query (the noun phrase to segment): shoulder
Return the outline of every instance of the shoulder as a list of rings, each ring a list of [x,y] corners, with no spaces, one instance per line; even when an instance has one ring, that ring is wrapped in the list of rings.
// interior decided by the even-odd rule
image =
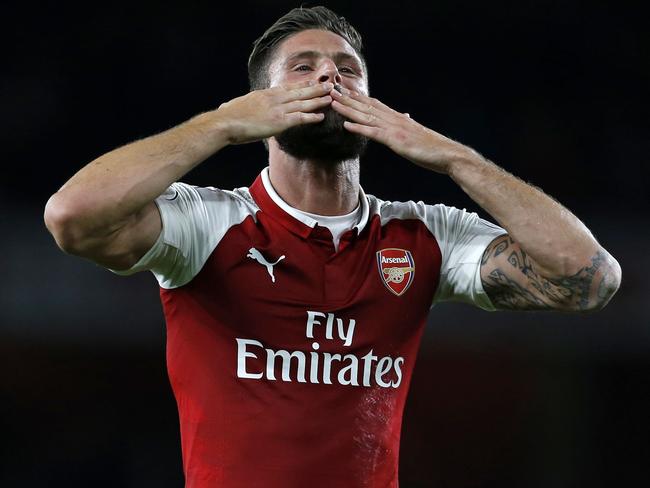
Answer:
[[[426,224],[433,224],[439,221],[445,220],[462,219],[472,215],[478,217],[475,213],[471,213],[465,210],[439,203],[435,204],[428,204],[422,201],[393,201],[383,200],[373,195],[367,195],[371,214],[379,215],[383,224],[393,219],[410,220],[419,220]]]
[[[205,213],[209,214],[216,213],[222,214],[229,213],[247,215],[254,215],[259,209],[251,196],[247,187],[243,187],[232,190],[226,190],[213,187],[202,187],[181,182],[175,182],[165,192],[155,200],[163,213],[167,210],[173,210],[188,216]]]
[[[175,182],[158,198],[164,201],[177,201],[190,203],[192,202],[227,203],[242,205],[256,206],[250,194],[248,187],[244,187],[228,190],[212,187],[202,187],[182,182]]]
[[[494,238],[507,232],[505,230],[489,221],[481,218],[477,213],[443,204],[427,204],[421,201],[394,202],[381,200],[371,195],[367,195],[371,211],[380,216],[382,226],[395,219],[404,220],[417,220],[422,223],[435,238],[445,255],[450,255],[449,251],[453,247],[460,249],[465,247],[476,249],[481,247],[485,248]]]

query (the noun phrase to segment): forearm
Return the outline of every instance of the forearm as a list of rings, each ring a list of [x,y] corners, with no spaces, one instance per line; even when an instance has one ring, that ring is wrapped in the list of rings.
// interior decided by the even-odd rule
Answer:
[[[159,134],[122,146],[99,157],[81,169],[49,200],[46,209],[46,220],[63,222],[74,223],[75,233],[102,233],[109,234],[119,228],[126,220],[156,198],[171,184],[207,158],[225,146],[227,142],[216,116],[216,111],[201,114],[177,126]]]
[[[471,154],[451,164],[449,168],[449,175],[469,196],[495,219],[538,265],[539,271],[551,276],[568,276],[589,263],[600,247],[591,233],[584,224],[567,209],[538,189],[520,180],[472,151]]]
[[[509,235],[495,240],[485,251],[481,266],[481,277],[484,288],[497,308],[507,309],[583,311],[598,310],[605,306],[620,286],[621,272],[619,264],[596,240],[583,223],[568,210],[536,188],[525,183],[472,152],[470,156],[449,165],[449,174],[466,192],[507,230]]]

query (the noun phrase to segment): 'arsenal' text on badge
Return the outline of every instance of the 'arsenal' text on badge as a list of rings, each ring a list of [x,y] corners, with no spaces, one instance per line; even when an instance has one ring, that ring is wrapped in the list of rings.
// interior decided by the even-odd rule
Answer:
[[[377,262],[380,276],[385,286],[393,293],[398,296],[402,295],[410,286],[413,282],[415,271],[415,265],[411,252],[403,249],[393,248],[388,248],[377,251]]]

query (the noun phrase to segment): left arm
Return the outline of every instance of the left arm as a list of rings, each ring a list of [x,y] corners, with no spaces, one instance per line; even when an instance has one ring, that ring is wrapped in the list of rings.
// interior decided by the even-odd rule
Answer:
[[[538,189],[523,182],[470,150],[471,154],[450,164],[449,174],[470,197],[489,213],[508,231],[508,235],[497,238],[487,248],[482,259],[481,276],[483,287],[497,309],[585,311],[602,309],[619,287],[621,271],[617,262],[596,240],[584,224],[567,209]]]
[[[535,187],[527,184],[484,158],[474,150],[421,125],[408,116],[391,109],[379,101],[354,92],[338,93],[334,89],[332,107],[350,120],[344,124],[347,130],[364,135],[389,147],[398,154],[425,168],[450,176],[470,197],[493,217],[509,233],[494,240],[485,251],[481,266],[481,277],[485,290],[497,309],[583,311],[596,310],[604,307],[618,289],[621,278],[621,269],[617,262],[596,240],[584,224],[567,209]]]

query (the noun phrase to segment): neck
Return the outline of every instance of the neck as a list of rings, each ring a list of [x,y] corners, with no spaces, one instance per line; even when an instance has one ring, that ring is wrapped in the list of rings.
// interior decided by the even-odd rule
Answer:
[[[359,202],[359,162],[358,158],[334,164],[323,164],[316,161],[296,159],[281,150],[273,137],[269,141],[269,177],[274,189],[285,202],[296,209],[315,214],[327,216],[347,214],[354,210]]]

